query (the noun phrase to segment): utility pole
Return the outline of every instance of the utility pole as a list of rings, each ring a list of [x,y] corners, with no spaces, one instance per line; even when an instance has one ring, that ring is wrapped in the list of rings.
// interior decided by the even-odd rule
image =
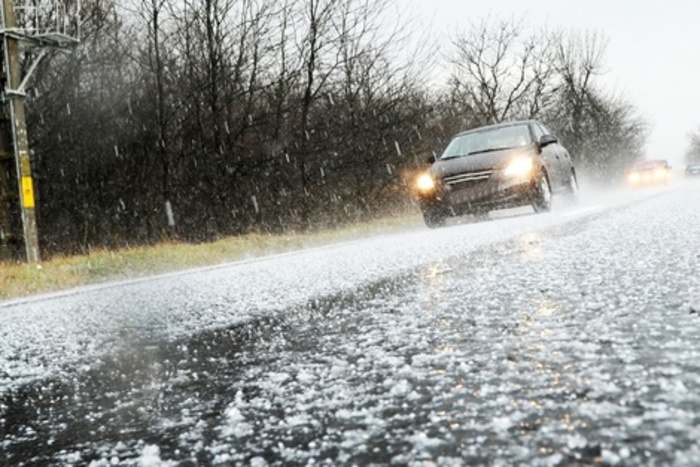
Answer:
[[[9,105],[9,115],[11,123],[12,151],[15,160],[23,233],[27,262],[34,263],[39,261],[39,249],[35,210],[34,184],[32,176],[25,115],[24,94],[20,88],[22,83],[19,59],[19,42],[17,38],[7,32],[16,29],[13,0],[3,0],[2,19],[4,33],[2,42],[5,76],[5,88],[3,97],[4,105]],[[4,146],[1,152],[9,152]],[[2,138],[4,144],[7,138]]]
[[[26,85],[31,75],[50,48],[65,48],[79,43],[79,26],[74,36],[66,34],[65,26],[69,21],[58,22],[46,29],[39,29],[42,11],[33,3],[21,7],[25,14],[32,11],[34,24],[32,28],[17,28],[14,0],[0,0],[2,9],[0,13],[0,37],[2,48],[3,69],[0,73],[0,81],[2,96],[0,118],[0,257],[10,249],[9,245],[24,242],[27,263],[37,263],[40,259],[40,255],[36,217],[36,205],[25,114]],[[42,5],[49,5],[54,14],[67,15],[69,5],[78,19],[80,12],[80,0],[72,0],[60,6],[61,0],[45,0]],[[20,61],[20,43],[38,52],[23,79]],[[9,167],[8,158],[14,158],[14,173]]]

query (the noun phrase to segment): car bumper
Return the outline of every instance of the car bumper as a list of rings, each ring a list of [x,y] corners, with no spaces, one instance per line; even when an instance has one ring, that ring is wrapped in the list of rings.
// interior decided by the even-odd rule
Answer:
[[[535,187],[535,181],[529,177],[518,179],[491,179],[474,184],[454,185],[443,186],[434,193],[420,196],[419,201],[422,209],[440,210],[448,215],[461,215],[519,206],[530,204]]]

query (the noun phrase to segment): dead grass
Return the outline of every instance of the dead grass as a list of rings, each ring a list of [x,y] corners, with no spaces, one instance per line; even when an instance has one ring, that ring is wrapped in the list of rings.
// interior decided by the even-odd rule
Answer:
[[[419,216],[405,216],[379,220],[334,230],[326,230],[296,235],[273,235],[251,234],[223,239],[215,242],[199,244],[168,243],[150,247],[139,247],[115,251],[109,250],[92,251],[89,255],[54,258],[39,265],[17,264],[0,262],[0,300],[4,300],[122,279],[134,278],[201,267],[335,243],[419,227],[422,223]]]

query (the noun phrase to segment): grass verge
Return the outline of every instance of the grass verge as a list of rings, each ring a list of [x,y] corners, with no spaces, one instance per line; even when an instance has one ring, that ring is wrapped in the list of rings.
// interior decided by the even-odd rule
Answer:
[[[404,216],[357,224],[339,229],[327,230],[301,234],[275,235],[251,234],[223,239],[215,242],[198,244],[170,243],[119,250],[99,250],[83,256],[57,257],[37,265],[0,262],[0,300],[4,300],[105,282],[141,277],[219,264],[341,242],[371,236],[401,231],[422,226],[421,216]]]

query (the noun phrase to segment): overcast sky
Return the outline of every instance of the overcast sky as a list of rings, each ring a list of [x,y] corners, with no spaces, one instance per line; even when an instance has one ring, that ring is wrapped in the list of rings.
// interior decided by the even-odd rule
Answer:
[[[418,21],[430,29],[435,37],[442,37],[445,44],[449,32],[489,16],[502,19],[525,17],[530,26],[541,22],[551,29],[602,32],[609,40],[606,56],[606,74],[601,81],[608,89],[618,92],[634,103],[640,114],[651,126],[647,147],[648,157],[668,159],[680,164],[688,145],[687,134],[700,126],[700,0],[457,0],[398,0],[407,5]]]

